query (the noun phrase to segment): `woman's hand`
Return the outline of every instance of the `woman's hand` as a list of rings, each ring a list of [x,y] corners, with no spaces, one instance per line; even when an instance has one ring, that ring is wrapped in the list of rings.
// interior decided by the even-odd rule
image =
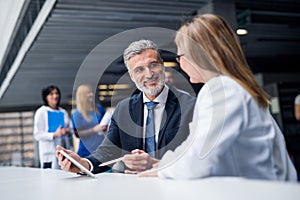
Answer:
[[[62,128],[61,124],[56,130],[53,135],[54,138],[59,137],[65,135],[65,130],[66,129]]]
[[[70,129],[68,128],[62,128],[61,124],[54,133],[53,135],[54,139],[55,137],[59,137],[64,135],[68,135],[70,133]]]
[[[106,132],[107,130],[108,125],[101,125],[99,124],[93,127],[93,132]]]

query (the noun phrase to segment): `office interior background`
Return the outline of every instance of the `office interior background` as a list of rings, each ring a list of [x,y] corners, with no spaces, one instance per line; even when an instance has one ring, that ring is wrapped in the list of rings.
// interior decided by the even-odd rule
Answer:
[[[41,90],[44,86],[51,84],[57,85],[61,90],[61,106],[65,108],[70,112],[74,107],[75,78],[82,64],[93,49],[102,42],[119,33],[137,28],[154,27],[176,30],[180,27],[183,18],[188,18],[200,13],[214,13],[222,16],[229,22],[236,31],[250,66],[258,81],[264,88],[270,96],[271,103],[270,110],[283,132],[286,140],[288,150],[299,173],[300,169],[300,124],[294,119],[294,99],[300,92],[300,48],[300,1],[294,0],[146,0],[83,0],[0,0],[0,125],[0,166],[18,166],[39,167],[37,144],[33,137],[33,118],[35,110],[42,105]],[[135,86],[130,81],[120,53],[109,66],[105,66],[98,62],[91,63],[96,67],[89,73],[85,74],[86,80],[98,70],[104,70],[95,87],[95,101],[101,104],[107,108],[112,107],[119,101],[135,90]],[[179,75],[186,76],[180,69],[175,58],[176,48],[174,44],[167,44],[174,51],[161,51],[166,66],[178,72],[175,84],[179,89],[184,89]],[[105,47],[104,57],[120,47],[117,41],[112,45]],[[192,84],[190,93],[196,93],[201,89],[201,85]]]

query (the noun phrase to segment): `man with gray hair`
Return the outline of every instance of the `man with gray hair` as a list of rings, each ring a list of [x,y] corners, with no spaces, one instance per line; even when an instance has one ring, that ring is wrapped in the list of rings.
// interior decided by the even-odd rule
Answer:
[[[191,121],[196,98],[188,94],[179,91],[171,85],[165,85],[164,65],[156,44],[149,40],[140,40],[132,43],[125,50],[123,55],[125,64],[132,80],[141,92],[119,102],[114,112],[107,135],[103,142],[96,151],[86,158],[81,158],[76,154],[70,151],[64,149],[69,154],[76,160],[92,172],[97,173],[107,171],[112,166],[105,166],[99,167],[99,164],[121,157],[125,172],[134,174],[149,169],[160,160],[167,150],[173,150],[185,140],[189,133],[189,122]],[[80,169],[73,165],[68,159],[64,159],[62,155],[57,151],[56,153],[59,159],[59,164],[64,171],[80,172]],[[63,148],[57,146],[57,150],[63,149]]]

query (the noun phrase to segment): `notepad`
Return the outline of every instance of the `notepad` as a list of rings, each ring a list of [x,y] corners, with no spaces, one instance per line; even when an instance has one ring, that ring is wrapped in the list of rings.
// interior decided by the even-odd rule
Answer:
[[[108,125],[111,119],[112,115],[111,113],[107,111],[107,113],[106,111],[100,123],[100,125]]]
[[[60,111],[48,111],[48,132],[55,132],[60,125],[63,129],[64,127],[64,113]]]

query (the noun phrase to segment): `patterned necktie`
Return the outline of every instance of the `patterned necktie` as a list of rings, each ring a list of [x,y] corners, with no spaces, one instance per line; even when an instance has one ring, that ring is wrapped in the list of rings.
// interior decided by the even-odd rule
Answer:
[[[148,110],[148,114],[146,122],[146,139],[145,137],[146,145],[146,151],[151,157],[155,157],[155,129],[153,116],[153,111],[154,107],[159,103],[157,102],[145,102],[146,105]]]

